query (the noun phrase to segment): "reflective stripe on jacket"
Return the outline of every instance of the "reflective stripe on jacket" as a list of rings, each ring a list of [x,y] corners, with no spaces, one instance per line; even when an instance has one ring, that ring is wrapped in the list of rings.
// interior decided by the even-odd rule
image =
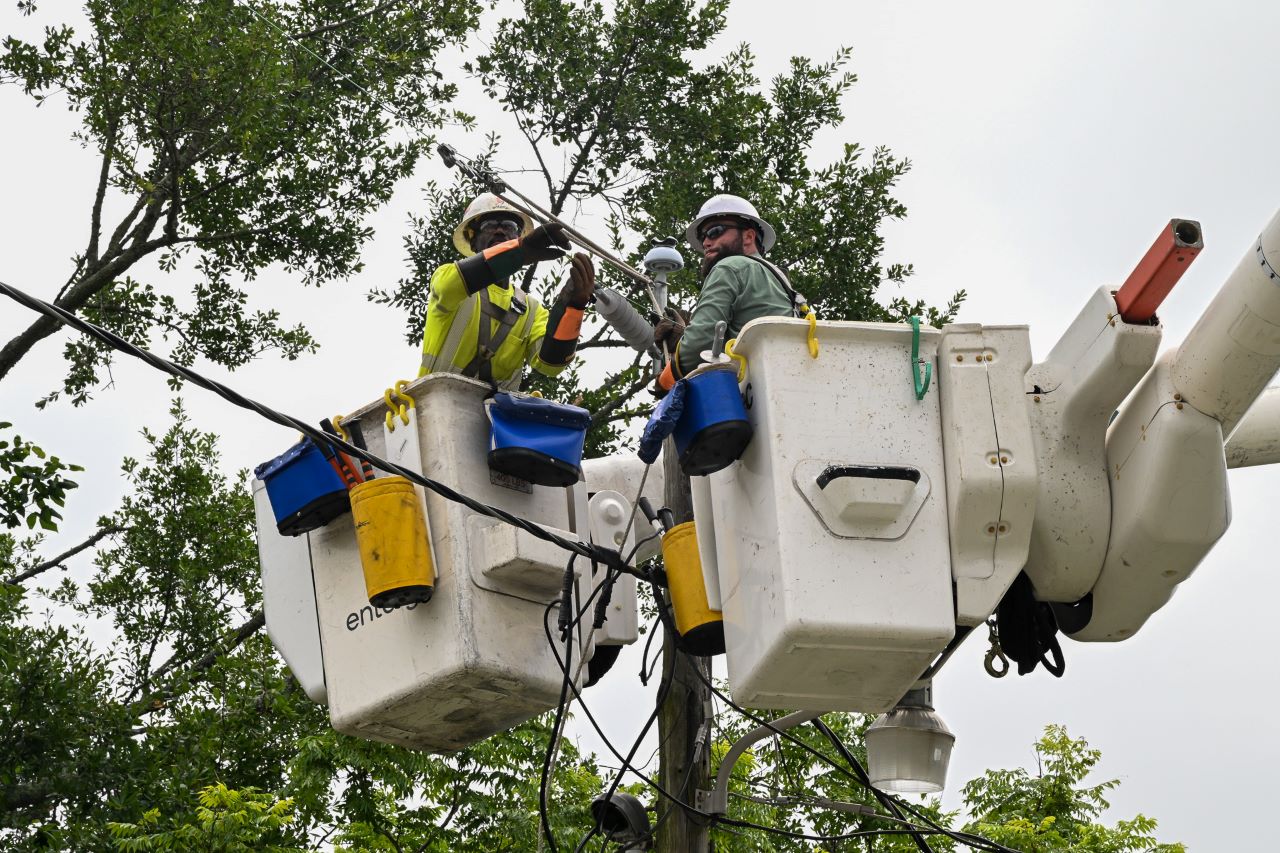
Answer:
[[[426,319],[424,324],[422,358],[419,377],[435,372],[462,372],[475,359],[481,310],[479,293],[468,297],[463,279],[455,263],[441,265],[432,275]],[[505,390],[518,389],[524,364],[547,376],[556,376],[566,365],[547,364],[539,356],[539,348],[547,329],[549,312],[535,297],[524,296],[525,308],[499,346],[491,361],[494,381]],[[486,290],[490,303],[497,309],[510,311],[516,292],[515,287],[490,284]],[[491,338],[497,339],[501,323],[489,317]]]

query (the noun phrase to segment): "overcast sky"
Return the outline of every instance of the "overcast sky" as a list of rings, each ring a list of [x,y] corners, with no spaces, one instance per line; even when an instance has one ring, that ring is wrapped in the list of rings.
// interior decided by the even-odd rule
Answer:
[[[1280,203],[1280,82],[1273,43],[1280,26],[1280,4],[1175,2],[789,3],[737,0],[720,51],[742,40],[752,43],[765,76],[779,72],[793,52],[823,59],[849,44],[859,82],[847,99],[845,128],[823,136],[815,161],[831,160],[845,141],[887,146],[914,165],[897,190],[910,213],[887,228],[886,262],[912,262],[917,272],[902,293],[941,303],[958,287],[970,292],[961,321],[1031,324],[1034,355],[1042,359],[1096,286],[1120,283],[1170,217],[1200,220],[1207,247],[1162,309],[1166,347],[1177,343]],[[1121,644],[1064,643],[1068,674],[990,679],[981,671],[985,637],[969,640],[936,683],[936,705],[957,736],[946,805],[957,805],[959,786],[988,767],[1035,766],[1031,745],[1047,723],[1062,723],[1104,752],[1099,779],[1119,777],[1110,821],[1142,812],[1159,820],[1161,840],[1187,842],[1192,850],[1261,849],[1251,818],[1268,813],[1280,746],[1269,735],[1277,693],[1271,660],[1277,579],[1271,512],[1280,498],[1280,472],[1263,468],[1232,472],[1233,526],[1212,554],[1138,636]],[[365,302],[363,293],[402,276],[404,219],[420,198],[421,180],[441,173],[432,163],[376,218],[364,276],[348,284],[307,291],[282,272],[254,284],[254,305],[282,307],[287,317],[308,323],[324,345],[320,354],[292,364],[263,360],[231,377],[236,388],[312,420],[355,408],[416,368],[415,349],[401,340],[402,318]],[[74,121],[56,100],[38,110],[11,88],[0,89],[3,250],[0,279],[49,299],[69,273],[68,257],[84,243],[95,163],[68,138]],[[120,496],[119,457],[140,451],[139,429],[166,427],[169,393],[161,375],[123,363],[112,372],[116,386],[82,409],[31,407],[58,382],[62,336],[46,342],[0,385],[0,417],[63,457],[87,465],[63,534],[48,543],[49,554],[78,540]],[[194,388],[184,394],[200,424],[220,432],[228,469],[251,467],[286,446],[292,436]],[[644,715],[634,664],[625,659],[594,699],[618,744],[628,744]],[[11,0],[0,11],[2,32],[30,35],[55,3],[30,20],[18,17]],[[23,308],[0,305],[0,335],[6,340],[32,320]],[[475,151],[482,137],[453,133],[450,142]],[[494,110],[472,100],[465,107],[496,123]],[[498,158],[504,166],[521,165],[514,145]]]

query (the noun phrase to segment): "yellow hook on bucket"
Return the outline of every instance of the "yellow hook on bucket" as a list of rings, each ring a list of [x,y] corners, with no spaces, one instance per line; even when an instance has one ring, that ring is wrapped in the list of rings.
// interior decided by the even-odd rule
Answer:
[[[332,416],[331,421],[339,437],[346,442],[350,442],[349,434],[342,427],[344,416],[339,414]]]
[[[813,309],[809,308],[805,318],[808,322],[809,326],[807,334],[807,344],[811,358],[817,359],[819,351],[819,343],[816,335],[817,321],[817,316]]]
[[[736,338],[726,341],[724,351],[732,360],[738,363],[737,381],[740,383],[745,379],[748,367],[746,357],[738,354],[733,350],[736,343]]]

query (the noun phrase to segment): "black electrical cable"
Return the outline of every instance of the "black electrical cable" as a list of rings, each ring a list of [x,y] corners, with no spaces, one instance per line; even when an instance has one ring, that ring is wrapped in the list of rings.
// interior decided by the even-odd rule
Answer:
[[[869,775],[862,765],[835,733],[819,719],[814,719],[812,723],[833,745],[864,781],[863,783],[894,816],[905,823],[909,823],[899,809],[905,809],[919,821],[958,842],[970,844],[975,840],[984,845],[991,845],[1002,853],[1018,853],[996,842],[970,833],[952,830],[937,823],[908,802],[894,797],[872,786]]]
[[[928,826],[935,827],[942,834],[965,845],[998,853],[1022,853],[1016,849],[1008,847],[1000,843],[972,833],[948,829],[938,824],[928,816],[922,813],[917,807],[906,801],[899,801],[899,805],[903,808],[918,821]]]
[[[587,611],[591,606],[593,601],[609,584],[616,583],[617,578],[625,571],[632,558],[641,545],[654,536],[650,536],[636,544],[628,554],[620,563],[616,560],[610,562],[606,569],[606,576],[600,585],[596,586],[579,609],[575,616],[567,622],[567,629],[572,629],[579,626]],[[646,573],[638,571],[629,572],[640,579],[651,580]],[[593,574],[598,563],[593,559]],[[606,553],[617,556],[615,552],[606,549]],[[602,626],[599,624],[593,624],[594,629]],[[566,630],[565,626],[561,626],[562,630]],[[597,617],[598,615],[598,601],[597,603]]]
[[[557,622],[562,637],[571,630],[570,620],[573,610],[572,595],[575,578],[573,567],[577,554],[571,556],[565,570],[559,602],[559,610]],[[596,565],[595,561],[592,561],[593,571]],[[575,624],[579,620],[574,620]]]
[[[659,716],[661,708],[667,697],[673,680],[674,668],[672,668],[660,684],[658,693],[654,702],[654,708],[635,739],[622,764],[609,787],[604,794],[606,801],[610,799],[616,791],[620,784],[623,776],[650,729]],[[683,788],[687,785],[689,776],[687,772],[685,781],[679,794],[683,794]],[[650,834],[656,833],[656,826]],[[689,771],[693,770],[691,763]]]
[[[582,853],[586,849],[586,845],[592,840],[599,830],[598,826],[593,826],[586,836],[583,837],[575,848],[573,853]]]
[[[735,703],[699,672],[698,676],[711,692],[740,714],[759,725],[767,728],[813,755],[823,762],[863,785],[871,786],[852,771],[821,752],[808,745],[784,729],[778,729],[769,722],[745,709]],[[942,835],[961,841],[968,846],[997,853],[1019,853],[1014,850],[989,839],[967,833],[959,833],[944,828],[912,810],[910,805],[894,798],[898,805],[910,811],[925,823],[917,828],[921,833]],[[910,830],[903,830],[903,834],[909,834]]]
[[[656,627],[662,623],[665,631],[665,625],[659,616],[655,615],[655,619],[649,626],[649,634],[643,649],[639,677],[642,685],[646,685],[656,670],[657,657],[656,654],[650,663],[649,653],[656,635]]]
[[[547,792],[553,757],[564,715],[568,690],[572,679],[569,668],[572,652],[573,631],[561,625],[565,646],[562,683],[558,702],[553,720],[553,726],[544,757],[540,781],[539,798],[539,814],[541,829],[548,844],[550,853],[557,853],[558,849],[550,827],[547,798]],[[544,610],[543,619],[544,629],[554,652],[555,646],[551,640],[548,622],[552,609],[560,606],[561,614],[565,613],[564,603],[557,600],[549,603]],[[575,556],[570,557],[565,570],[566,581],[564,585],[566,589],[571,589]]]
[[[896,818],[908,827],[902,830],[876,831],[882,833],[911,835],[913,839],[924,834],[935,834],[949,837],[968,846],[1000,853],[1017,853],[1011,849],[990,840],[964,833],[958,833],[940,826],[905,803],[899,803],[911,811],[924,825],[913,825],[897,812]],[[574,693],[594,729],[622,765],[617,778],[620,782],[622,771],[629,770],[664,797],[690,813],[718,822],[733,822],[732,819],[703,812],[688,805],[639,771],[631,763],[635,746],[625,759],[607,738],[589,710],[576,687],[570,682],[569,687]],[[785,730],[775,729],[769,723],[737,705],[720,691],[698,670],[697,676],[715,695],[736,711],[760,725],[773,729],[775,733],[798,745],[832,767],[867,787],[878,797],[884,794],[869,784],[869,777],[860,777],[828,756],[814,749]],[[658,583],[651,574],[645,577],[653,586],[661,621],[665,630],[675,632],[675,627],[668,603]],[[734,824],[765,831],[787,834],[784,830],[738,821]],[[838,840],[862,836],[852,835],[833,837],[811,836],[800,834],[793,837],[815,840]],[[562,670],[567,670],[567,664],[561,661],[548,627],[544,626],[547,638]],[[590,603],[590,598],[572,624],[576,625],[584,615]],[[670,810],[659,820],[664,820],[670,814]],[[848,752],[842,743],[838,748]],[[645,734],[643,730],[636,746]],[[855,759],[851,763],[860,768]],[[660,707],[660,700],[655,707]]]
[[[666,699],[673,681],[674,667],[660,683],[653,710],[642,727],[626,757],[623,766],[619,768],[619,772],[606,792],[606,796],[612,796],[619,786],[627,765],[631,763],[653,723],[659,718],[661,708]]]
[[[268,420],[298,431],[314,441],[339,448],[349,455],[367,461],[376,467],[401,476],[440,495],[448,500],[459,503],[478,513],[507,523],[570,552],[605,563],[621,571],[636,572],[622,564],[616,552],[589,543],[572,541],[559,536],[534,523],[498,508],[486,505],[447,486],[404,467],[380,458],[336,436],[329,435],[305,422],[270,408],[246,397],[226,386],[138,347],[115,334],[62,308],[31,296],[0,281],[0,293],[37,312],[89,335],[128,355],[135,357],[157,369],[211,391],[234,405],[256,413]]]
[[[570,678],[567,683],[591,725],[603,742],[623,766],[660,795],[688,813],[713,823],[721,823],[802,840],[810,840],[824,842],[846,840],[881,835],[908,834],[908,830],[863,830],[836,836],[827,836],[799,833],[708,813],[684,803],[624,758],[605,734],[578,690]],[[560,656],[550,632],[550,628],[544,617],[544,632],[561,669],[568,675],[568,666]],[[797,742],[843,772],[849,772],[829,758],[798,741]],[[934,830],[920,829],[928,834],[941,834]],[[555,601],[546,610],[548,616]]]
[[[864,767],[833,731],[819,719],[813,719],[810,723],[828,739],[854,771],[864,787],[870,791],[885,809],[900,820],[906,820],[897,804],[891,796],[873,786]],[[918,849],[924,853],[934,853],[922,835],[913,830],[912,837]]]

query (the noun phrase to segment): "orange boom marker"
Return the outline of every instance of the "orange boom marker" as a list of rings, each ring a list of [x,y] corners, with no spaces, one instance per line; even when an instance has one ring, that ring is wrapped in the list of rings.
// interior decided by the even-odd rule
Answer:
[[[1164,299],[1204,246],[1199,222],[1174,218],[1160,233],[1145,255],[1116,294],[1115,298],[1121,317],[1126,323],[1137,324],[1149,322]]]

